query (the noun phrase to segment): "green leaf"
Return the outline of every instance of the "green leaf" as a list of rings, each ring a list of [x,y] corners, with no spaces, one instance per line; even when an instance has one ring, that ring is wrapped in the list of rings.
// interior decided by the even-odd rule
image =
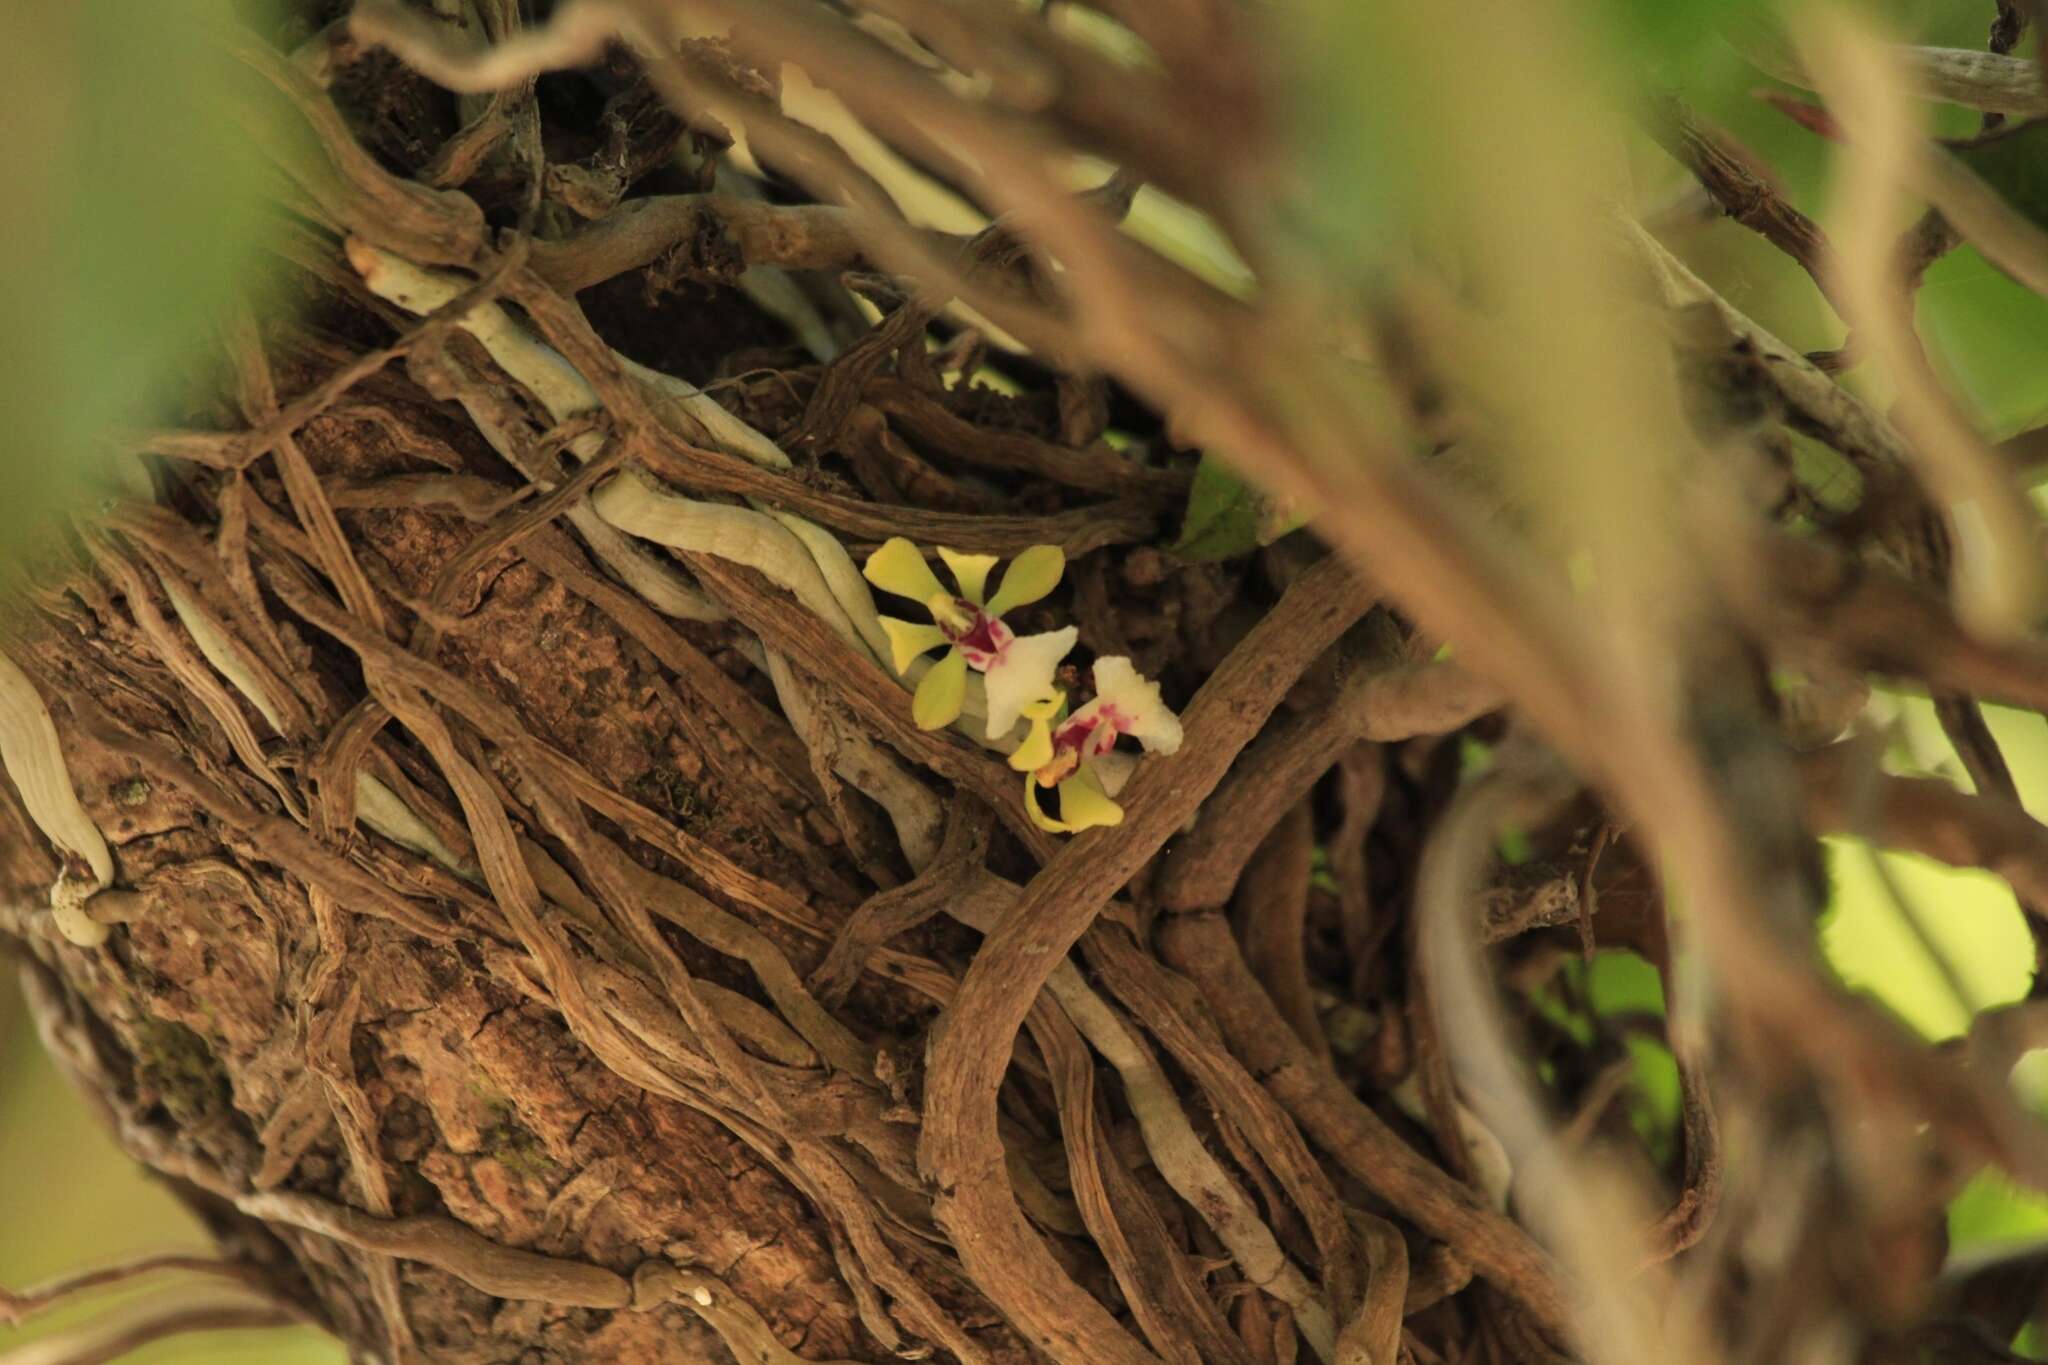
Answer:
[[[2021,1185],[1997,1170],[1987,1169],[1979,1172],[1949,1205],[1948,1221],[1952,1255],[2038,1248],[2048,1240],[2048,1197]]]
[[[1591,1006],[1599,1015],[1637,1013],[1661,1015],[1666,1011],[1662,980],[1656,967],[1638,954],[1627,950],[1604,949],[1597,953],[1588,970],[1588,995]]]
[[[251,81],[214,33],[235,14],[229,0],[171,0],[139,5],[117,0],[80,0],[68,5],[0,7],[0,74],[20,133],[0,146],[0,179],[10,187],[0,224],[9,244],[0,264],[0,398],[12,424],[6,500],[0,507],[0,547],[49,522],[52,512],[123,486],[108,439],[121,426],[177,422],[199,372],[220,349],[211,332],[224,301],[250,287],[252,250],[264,225],[258,192],[266,174],[244,129],[251,112],[239,94]]]
[[[1260,544],[1259,533],[1265,500],[1214,457],[1205,453],[1200,462],[1191,487],[1181,534],[1170,551],[1183,559],[1196,562],[1216,561],[1248,554]]]
[[[1966,247],[1947,256],[1930,271],[1917,298],[1918,319],[1935,361],[1973,408],[1981,425],[1994,435],[2012,433],[2040,422],[2048,413],[2048,302],[1996,270],[1971,248]]]
[[[2048,227],[2048,118],[2038,118],[1949,145],[1950,154],[1999,193],[2009,205],[2037,226]]]
[[[1205,453],[1197,469],[1185,511],[1180,538],[1169,548],[1177,557],[1193,562],[1208,562],[1236,557],[1273,542],[1301,527],[1307,520],[1306,512],[1295,499],[1275,497],[1241,480],[1228,466]]]
[[[1624,1039],[1634,1065],[1627,1106],[1631,1124],[1660,1161],[1668,1159],[1675,1142],[1681,1113],[1681,1091],[1676,1062],[1668,1045],[1633,1031]],[[1666,1009],[1662,979],[1655,965],[1629,950],[1601,949],[1585,969],[1586,1001],[1597,1016],[1644,1014],[1662,1016]]]

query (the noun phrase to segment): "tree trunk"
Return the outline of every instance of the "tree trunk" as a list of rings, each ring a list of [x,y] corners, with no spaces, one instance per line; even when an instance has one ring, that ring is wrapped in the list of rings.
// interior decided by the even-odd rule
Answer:
[[[543,928],[587,995],[665,1082],[650,1089],[588,1047],[493,903],[458,802],[425,751],[371,700],[356,662],[242,576],[307,547],[282,480],[260,465],[243,477],[186,468],[165,502],[93,547],[99,567],[64,583],[8,646],[54,708],[71,785],[115,855],[116,885],[89,904],[115,928],[102,947],[66,943],[41,914],[12,913],[8,926],[31,952],[23,967],[46,1037],[133,1153],[188,1193],[235,1254],[261,1260],[281,1288],[359,1350],[389,1359],[718,1360],[718,1335],[683,1308],[625,1312],[626,1279],[494,1297],[464,1267],[502,1247],[630,1274],[653,1257],[697,1266],[806,1359],[883,1359],[897,1345],[864,1326],[855,1236],[811,1199],[787,1144],[755,1116],[729,1113],[684,1078],[706,1050],[658,999],[646,962],[569,879],[548,886]],[[854,982],[829,1035],[845,1052],[827,1059],[775,1017],[761,983],[772,967],[796,985],[868,886],[798,745],[733,628],[612,615],[616,589],[561,531],[542,525],[527,540],[550,558],[500,552],[473,566],[426,659],[510,710],[519,724],[665,835],[652,845],[599,816],[590,847],[633,858],[638,891],[669,924],[661,939],[776,1087],[775,1101],[808,1141],[835,1150],[845,1191],[894,1189],[866,1213],[890,1254],[989,1360],[1024,1359],[1023,1348],[947,1258],[933,1252],[911,1169],[914,1127],[902,1093],[916,1050],[938,1003],[885,968]],[[395,374],[357,389],[358,413],[313,419],[294,440],[399,639],[419,635],[422,605],[479,531],[445,506],[348,507],[343,489],[403,486],[406,477],[500,478],[495,455]],[[171,602],[173,589],[223,620],[258,623],[237,643],[260,655],[274,627],[274,664],[305,720],[278,730],[209,668]],[[523,832],[530,869],[577,865],[527,803],[536,800],[495,737],[468,730],[456,740]],[[448,1221],[475,1234],[448,1255],[395,1256],[317,1230],[346,1211]],[[42,904],[62,865],[10,787],[5,808],[5,903]],[[377,833],[347,770],[374,774],[426,823],[424,854]],[[761,326],[727,290],[690,309],[691,347],[727,355]],[[973,937],[941,921],[892,939],[893,962],[966,959]],[[306,392],[323,376],[290,363],[282,319],[265,337],[284,395]],[[300,827],[322,803],[355,799],[362,825],[311,820]],[[234,500],[258,510],[243,551],[233,544]],[[236,725],[261,735],[261,771],[228,735]],[[264,1204],[270,1195],[306,1196],[310,1214]]]
[[[1,887],[32,1003],[49,1046],[134,1156],[163,1175],[270,1294],[370,1360],[631,1361],[1077,1358],[1037,1322],[1040,1349],[986,1286],[1006,1274],[962,1248],[917,1150],[923,1050],[984,930],[1054,844],[1022,819],[1011,778],[959,740],[890,741],[952,782],[880,748],[830,670],[754,625],[746,603],[781,591],[742,567],[736,587],[575,513],[592,481],[564,485],[563,446],[613,466],[635,417],[569,415],[469,334],[418,328],[351,273],[345,231],[418,250],[419,236],[331,203],[293,250],[287,295],[225,328],[232,392],[159,450],[154,496],[108,507],[45,558],[5,648],[54,719],[61,774],[112,855],[112,876],[69,939],[48,906],[93,878],[86,851],[39,819],[22,748],[9,755]],[[940,380],[921,354],[922,305],[899,305],[887,349],[866,338],[830,275],[781,275],[838,307],[804,309],[844,357],[824,367],[733,285],[750,239],[707,198],[704,222],[628,263],[553,260],[506,289],[541,320],[534,291],[565,280],[613,352],[700,385],[804,459],[793,484],[857,509],[856,480],[914,524],[922,501],[983,515],[1014,499],[1039,513],[961,549],[1019,550],[1018,537],[1132,541],[1053,514],[1102,506],[1151,535],[1187,482],[1169,454],[1126,461],[1103,444],[1100,381],[1060,379],[1013,399]],[[1033,1244],[1107,1323],[1131,1287],[1196,1319],[1149,1326],[1165,1347],[1199,1341],[1204,1358],[1263,1359],[1294,1335],[1276,1301],[1188,1304],[1196,1261],[1219,1246],[1157,1175],[1126,1109],[1077,1093],[1043,1037],[1004,1093],[1001,1181],[1030,1214]],[[1101,549],[1074,562],[1075,609],[1186,692],[1257,617],[1262,583]],[[609,99],[599,120],[513,96],[505,119],[568,146],[539,217],[557,237],[591,166],[642,192],[694,189],[668,155],[681,129],[623,66],[604,78],[554,78],[564,98]],[[247,55],[305,113],[338,106],[386,162],[417,172],[419,153],[479,114],[332,29],[319,47],[331,98],[272,51]],[[304,177],[373,204],[417,192],[330,146]],[[467,189],[496,216],[518,213],[528,166],[508,143],[481,156]],[[938,851],[860,768],[887,763],[921,809],[980,829]],[[1320,638],[1266,688],[1266,710],[1369,599],[1347,586]],[[901,911],[845,946],[828,988],[814,974],[865,900]],[[1145,1072],[1165,1081],[1129,1022],[1079,987]],[[475,212],[439,191],[432,210],[475,238]],[[396,333],[404,358],[335,377]],[[819,266],[859,265],[860,247],[825,245]],[[687,415],[674,428],[685,442],[719,439]],[[1248,1140],[1190,1112],[1217,1145]],[[993,835],[977,794],[1006,802]]]

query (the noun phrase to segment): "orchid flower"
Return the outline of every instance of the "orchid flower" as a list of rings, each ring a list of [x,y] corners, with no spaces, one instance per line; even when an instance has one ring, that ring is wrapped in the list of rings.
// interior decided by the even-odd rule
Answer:
[[[932,618],[929,625],[882,616],[879,620],[890,641],[894,668],[903,675],[917,658],[942,645],[950,648],[918,684],[912,703],[913,718],[922,729],[934,730],[951,724],[961,713],[968,667],[986,675],[987,738],[997,741],[1012,729],[1028,704],[1051,691],[1056,668],[1079,638],[1075,627],[1020,638],[1000,619],[1006,611],[1041,600],[1056,587],[1064,571],[1064,551],[1048,544],[1029,547],[1013,560],[992,597],[985,595],[988,575],[998,562],[997,556],[963,554],[940,546],[937,551],[955,578],[958,592],[946,590],[911,540],[895,536],[872,553],[863,567],[864,577],[883,590],[922,603]]]
[[[1178,717],[1164,704],[1157,684],[1139,675],[1128,658],[1109,655],[1093,665],[1097,696],[1063,719],[1065,694],[1053,691],[1022,711],[1032,726],[1025,741],[1009,760],[1012,767],[1025,773],[1026,810],[1035,825],[1053,832],[1070,833],[1095,826],[1121,824],[1124,810],[1112,798],[1129,773],[1113,750],[1119,736],[1130,735],[1149,753],[1172,754],[1179,749],[1184,734]],[[1038,788],[1056,788],[1061,808],[1058,819],[1046,814],[1039,805]]]

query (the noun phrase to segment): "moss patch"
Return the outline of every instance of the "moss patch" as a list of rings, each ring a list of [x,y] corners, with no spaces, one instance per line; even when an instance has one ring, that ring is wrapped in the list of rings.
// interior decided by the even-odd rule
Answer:
[[[130,1030],[138,1089],[163,1107],[181,1128],[189,1129],[232,1109],[232,1091],[228,1077],[203,1037],[182,1024],[139,1014]]]
[[[550,1155],[539,1137],[519,1123],[515,1113],[509,1104],[493,1103],[489,1106],[492,1122],[482,1131],[479,1152],[496,1160],[515,1176],[543,1181],[558,1170],[558,1164]]]

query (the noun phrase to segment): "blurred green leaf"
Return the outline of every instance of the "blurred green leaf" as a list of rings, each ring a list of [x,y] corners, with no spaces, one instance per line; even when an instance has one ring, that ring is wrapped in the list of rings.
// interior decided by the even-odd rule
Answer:
[[[228,0],[76,0],[73,4],[0,6],[0,80],[9,91],[10,136],[0,148],[0,171],[10,191],[0,210],[0,234],[10,246],[0,261],[0,399],[12,422],[6,501],[0,508],[0,546],[8,545],[62,502],[84,497],[107,479],[106,437],[121,426],[165,419],[174,413],[182,376],[207,342],[216,311],[245,276],[259,225],[258,168],[238,127],[236,92],[246,80],[209,32],[231,16]]]
[[[1631,1124],[1658,1161],[1668,1161],[1673,1154],[1680,1124],[1682,1104],[1681,1086],[1676,1060],[1668,1047],[1658,1039],[1631,1032],[1626,1041],[1633,1064],[1628,1097],[1628,1111]]]
[[[2009,205],[2035,225],[2048,225],[2048,117],[2004,127],[1968,140],[1948,144],[1951,155],[1999,193]]]
[[[1632,1030],[1625,1039],[1633,1064],[1627,1101],[1630,1122],[1659,1161],[1670,1157],[1679,1125],[1681,1094],[1676,1061],[1668,1047],[1657,1039]],[[1662,980],[1655,966],[1631,950],[1603,949],[1586,968],[1586,994],[1594,1013],[1603,1016],[1642,1014],[1661,1016],[1666,1012]]]
[[[2048,1244],[2048,1195],[2023,1187],[1995,1170],[1985,1170],[1976,1175],[1952,1201],[1948,1211],[1948,1227],[1952,1255]]]
[[[1596,0],[1591,8],[1628,71],[1660,78],[1697,62],[1704,49],[1721,43],[1720,32],[1726,25],[1757,21],[1770,11],[1764,0],[1670,0],[1666,3],[1653,3],[1642,0]]]
[[[1948,255],[1930,271],[1918,296],[1918,318],[1933,357],[1977,414],[1984,429],[1999,437],[2035,424],[2048,414],[2048,301],[2012,281],[1968,247]]]
[[[1189,494],[1180,537],[1171,548],[1173,554],[1193,562],[1222,560],[1250,553],[1261,543],[1259,534],[1264,498],[1219,460],[1205,453],[1197,468]]]
[[[1607,948],[1597,953],[1588,969],[1588,997],[1594,1010],[1601,1015],[1640,1013],[1661,1016],[1665,1011],[1662,980],[1655,966],[1633,951]]]
[[[1362,271],[1389,241],[1396,215],[1389,201],[1391,185],[1412,180],[1417,168],[1397,130],[1404,119],[1400,97],[1402,79],[1387,69],[1384,23],[1373,16],[1374,6],[1348,4],[1340,0],[1312,0],[1273,11],[1274,49],[1289,71],[1278,87],[1292,98],[1284,109],[1304,188],[1294,228],[1323,264]]]

